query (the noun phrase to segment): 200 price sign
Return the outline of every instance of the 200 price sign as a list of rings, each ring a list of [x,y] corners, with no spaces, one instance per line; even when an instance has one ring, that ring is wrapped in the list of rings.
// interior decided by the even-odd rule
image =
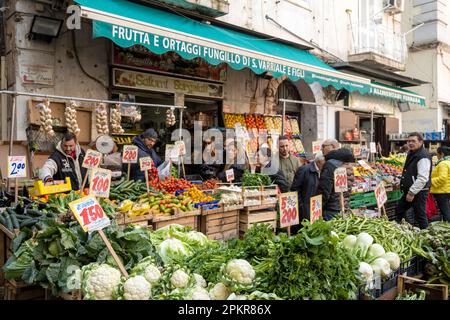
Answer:
[[[86,153],[82,166],[83,167],[88,169],[92,169],[96,168],[100,165],[102,157],[102,154],[99,152],[89,149]]]
[[[125,145],[123,149],[122,160],[123,163],[137,163],[138,161],[138,148],[137,146],[129,145]]]
[[[335,192],[339,193],[340,192],[345,192],[348,190],[347,179],[347,172],[346,168],[337,168],[334,172],[334,184]]]
[[[107,198],[109,197],[111,180],[111,170],[101,169],[98,168],[93,171],[91,175],[89,193],[94,196]]]
[[[280,200],[279,202],[280,212],[280,227],[282,228],[291,226],[299,224],[298,200],[298,192],[291,192],[289,193],[284,193],[279,196]]]
[[[110,219],[107,217],[102,208],[94,196],[88,196],[69,203],[70,208],[73,213],[85,232],[91,232],[102,229],[110,225]]]

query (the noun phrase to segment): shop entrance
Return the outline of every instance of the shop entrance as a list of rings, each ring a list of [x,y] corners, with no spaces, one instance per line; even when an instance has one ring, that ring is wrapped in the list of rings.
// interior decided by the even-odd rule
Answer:
[[[383,156],[387,156],[389,153],[389,144],[386,127],[386,118],[381,115],[373,114],[373,141],[380,144],[381,148],[381,152]],[[361,138],[366,141],[371,141],[371,136],[370,138],[371,130],[371,113],[358,113],[359,119],[359,126],[360,130]]]

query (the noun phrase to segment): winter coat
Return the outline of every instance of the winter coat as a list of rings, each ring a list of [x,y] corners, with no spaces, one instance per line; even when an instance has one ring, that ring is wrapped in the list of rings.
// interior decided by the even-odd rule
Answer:
[[[299,168],[296,173],[294,177],[292,185],[290,190],[294,192],[298,192],[298,199],[300,216],[302,220],[305,219],[309,221],[310,219],[310,199],[318,194],[319,176],[319,171],[314,162],[312,162]]]
[[[130,173],[130,180],[136,180],[134,181],[140,180],[145,181],[145,176],[144,171],[141,171],[140,168],[139,159],[146,157],[151,157],[156,167],[160,166],[163,162],[157,154],[154,149],[151,149],[146,146],[141,136],[138,136],[133,139],[133,144],[138,147],[138,159],[137,163],[131,164]],[[128,169],[128,164],[123,164],[122,169],[126,173]]]
[[[444,160],[439,162],[432,172],[431,177],[431,187],[430,192],[433,194],[450,194],[450,160]]]

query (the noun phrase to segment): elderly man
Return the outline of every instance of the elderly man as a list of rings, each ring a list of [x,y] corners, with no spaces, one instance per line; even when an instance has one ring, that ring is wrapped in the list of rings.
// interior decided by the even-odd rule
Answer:
[[[400,184],[403,195],[398,204],[396,211],[397,219],[400,220],[405,217],[405,213],[412,207],[414,211],[416,221],[418,222],[420,228],[424,229],[428,227],[428,221],[426,213],[426,204],[431,183],[430,177],[431,169],[431,160],[429,155],[423,145],[423,136],[419,133],[416,132],[409,134],[407,142],[409,150],[403,170]]]
[[[340,149],[339,148],[339,142],[335,139],[328,139],[322,142],[322,150],[323,156],[327,156],[328,153],[334,150]]]
[[[279,146],[280,162],[279,160],[280,169],[283,173],[289,186],[291,186],[294,178],[294,176],[298,169],[301,165],[299,159],[291,154],[291,144],[288,138],[282,135],[279,140]]]
[[[309,221],[310,219],[310,199],[318,194],[318,187],[319,183],[320,173],[325,163],[325,158],[321,152],[318,152],[315,156],[314,160],[310,163],[299,168],[296,173],[291,187],[291,191],[298,192],[299,209],[301,220],[305,219]]]

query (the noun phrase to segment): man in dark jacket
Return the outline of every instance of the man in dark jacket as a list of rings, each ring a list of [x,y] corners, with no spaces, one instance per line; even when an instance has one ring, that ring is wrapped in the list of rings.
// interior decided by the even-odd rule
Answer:
[[[428,227],[428,221],[426,213],[426,204],[431,183],[430,177],[431,169],[431,159],[423,145],[423,136],[419,133],[411,133],[408,138],[407,142],[409,150],[401,177],[401,190],[403,191],[403,195],[398,204],[396,210],[397,220],[400,221],[405,217],[405,213],[412,207],[414,211],[416,221],[418,222],[420,228],[424,229]]]
[[[85,153],[78,143],[75,135],[71,133],[67,133],[57,145],[56,150],[47,160],[44,165],[40,170],[39,177],[45,184],[52,184],[54,180],[63,180],[67,177],[71,179],[72,190],[79,190],[82,186],[82,181],[87,173],[87,169],[82,167],[82,164],[84,160]]]
[[[301,220],[305,219],[309,221],[310,219],[310,199],[318,194],[318,189],[320,173],[325,163],[325,159],[322,153],[320,152],[316,154],[314,161],[310,163],[299,168],[296,173],[294,177],[293,183],[291,187],[291,191],[298,192],[299,213],[300,213]]]
[[[280,169],[279,164],[275,160],[272,164],[271,160],[272,154],[270,148],[263,146],[257,154],[257,163],[255,172],[263,174],[268,176],[272,180],[273,184],[277,185],[282,193],[289,192],[290,187],[283,173]]]
[[[339,167],[347,163],[353,163],[355,160],[350,150],[346,149],[338,149],[330,152],[325,156],[326,162],[322,170],[319,182],[319,194],[322,194],[323,208],[323,219],[327,221],[333,218],[341,212],[340,194],[334,191],[334,171]]]
[[[157,141],[158,137],[157,132],[153,129],[147,129],[142,135],[136,136],[133,140],[133,144],[138,147],[138,162],[134,164],[131,164],[130,175],[130,180],[141,180],[145,181],[145,177],[144,172],[140,170],[139,159],[145,157],[151,157],[156,167],[160,166],[163,162],[157,154],[153,148]],[[128,164],[124,164],[122,169],[126,172]]]

